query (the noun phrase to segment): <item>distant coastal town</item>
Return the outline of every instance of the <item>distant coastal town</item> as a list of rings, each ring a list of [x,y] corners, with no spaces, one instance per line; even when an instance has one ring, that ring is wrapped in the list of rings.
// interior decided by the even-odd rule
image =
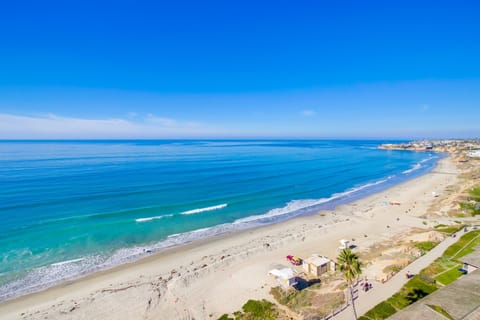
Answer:
[[[392,144],[383,144],[379,146],[380,149],[389,150],[398,150],[421,151],[428,151],[448,153],[453,157],[480,157],[480,139],[469,139],[463,140],[423,140],[404,143]]]

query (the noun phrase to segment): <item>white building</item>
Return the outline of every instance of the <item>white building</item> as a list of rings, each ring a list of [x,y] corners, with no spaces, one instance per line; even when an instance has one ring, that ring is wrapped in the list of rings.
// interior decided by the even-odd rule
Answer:
[[[281,269],[275,269],[271,270],[267,273],[274,276],[280,284],[281,285],[286,288],[296,285],[298,282],[297,283],[296,271],[290,268],[285,268]]]

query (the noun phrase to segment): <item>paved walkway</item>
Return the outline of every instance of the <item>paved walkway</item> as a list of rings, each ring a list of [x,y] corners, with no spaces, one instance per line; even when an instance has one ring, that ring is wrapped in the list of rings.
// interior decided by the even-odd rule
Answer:
[[[447,248],[458,240],[464,233],[463,231],[457,233],[457,237],[448,237],[434,248],[399,272],[388,281],[384,283],[376,283],[372,289],[367,292],[360,292],[359,296],[355,301],[356,310],[359,317],[381,302],[387,299],[400,290],[403,285],[408,281],[405,275],[408,270],[412,274],[418,274],[423,269],[432,263],[436,258],[440,257]],[[351,306],[349,307],[334,317],[335,320],[350,320],[354,318]]]

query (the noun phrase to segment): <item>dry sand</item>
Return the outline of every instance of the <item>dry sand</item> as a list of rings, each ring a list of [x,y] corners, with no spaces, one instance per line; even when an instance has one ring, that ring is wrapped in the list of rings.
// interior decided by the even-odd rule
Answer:
[[[95,274],[73,282],[68,282],[47,290],[0,304],[0,319],[216,319],[222,314],[239,310],[248,299],[273,299],[269,294],[270,288],[276,285],[275,280],[267,275],[268,270],[281,265],[288,266],[284,256],[291,253],[305,258],[314,252],[334,258],[338,255],[339,239],[355,239],[352,243],[361,249],[409,232],[413,227],[425,229],[433,224],[425,225],[422,216],[436,199],[432,192],[442,196],[448,186],[457,182],[459,172],[452,160],[448,158],[440,161],[436,169],[428,174],[350,204],[341,206],[333,211],[321,212],[313,216],[298,218],[279,224],[196,242],[179,248],[168,250],[140,261]],[[401,205],[390,205],[389,201],[398,201]]]

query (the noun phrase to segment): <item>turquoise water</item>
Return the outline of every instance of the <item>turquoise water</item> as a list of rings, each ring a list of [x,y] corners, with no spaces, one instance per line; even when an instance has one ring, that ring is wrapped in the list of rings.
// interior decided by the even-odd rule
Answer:
[[[301,215],[311,214],[319,210],[357,199],[433,169],[440,154],[377,150],[380,141],[325,141],[44,141],[32,142],[0,141],[0,300],[38,290],[65,279],[69,279],[134,260],[164,248],[217,234],[273,223]]]

